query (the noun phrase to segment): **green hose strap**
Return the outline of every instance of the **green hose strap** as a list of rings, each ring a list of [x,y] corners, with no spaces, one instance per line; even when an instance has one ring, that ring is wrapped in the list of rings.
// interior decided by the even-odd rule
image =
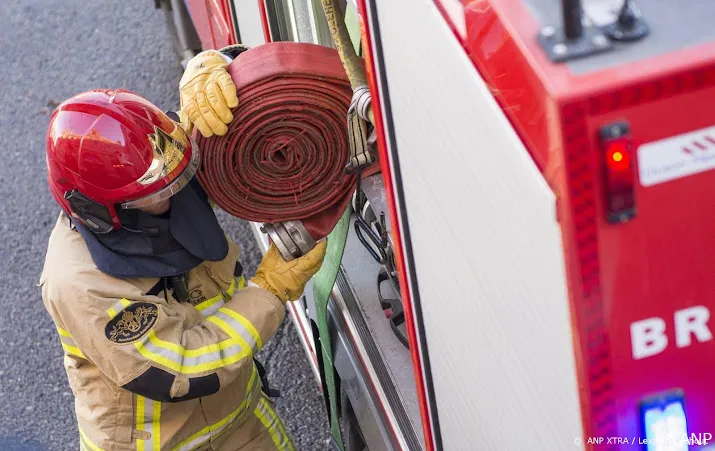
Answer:
[[[349,229],[352,206],[349,204],[339,221],[329,235],[326,253],[321,269],[315,274],[313,282],[313,292],[316,310],[316,317],[324,366],[324,371],[322,375],[326,383],[327,393],[330,409],[329,416],[331,435],[340,450],[344,451],[344,447],[340,427],[337,404],[338,396],[334,376],[334,370],[333,355],[328,326],[327,309],[330,296],[336,281],[337,275],[339,271]]]

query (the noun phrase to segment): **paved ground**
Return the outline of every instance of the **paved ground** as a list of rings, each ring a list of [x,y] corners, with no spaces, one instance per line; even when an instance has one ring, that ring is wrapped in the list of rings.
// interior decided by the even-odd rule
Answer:
[[[44,137],[49,115],[58,102],[80,91],[100,87],[123,87],[140,93],[165,109],[178,106],[177,87],[181,72],[172,51],[161,11],[153,10],[153,0],[34,0],[30,1],[4,0],[0,2],[0,153],[0,166],[0,261],[3,265],[0,280],[3,294],[0,299],[0,451],[78,450],[72,399],[61,364],[61,348],[54,329],[44,309],[36,283],[42,266],[47,238],[58,212],[46,188],[44,158]],[[285,396],[278,400],[278,408],[296,438],[299,449],[312,451],[326,449],[327,427],[321,398],[292,324],[288,321],[262,353],[273,385],[282,390]],[[243,246],[247,269],[253,271],[258,261],[258,254],[246,225],[222,215],[223,224],[230,236]]]

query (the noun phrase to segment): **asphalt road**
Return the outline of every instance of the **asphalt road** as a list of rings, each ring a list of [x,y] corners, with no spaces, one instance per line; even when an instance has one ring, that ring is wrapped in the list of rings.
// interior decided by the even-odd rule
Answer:
[[[1,0],[0,5],[0,222],[0,261],[3,269],[0,276],[0,451],[78,450],[77,431],[74,420],[73,400],[62,365],[62,351],[55,329],[43,306],[37,282],[43,263],[48,236],[59,212],[46,187],[44,138],[50,113],[59,102],[76,93],[93,88],[125,88],[139,93],[164,109],[178,107],[178,84],[182,72],[172,51],[162,11],[153,9],[153,0]],[[298,449],[313,451],[327,449],[328,428],[321,397],[292,323],[287,319],[280,331],[258,356],[264,360],[272,385],[284,392],[276,406],[295,438]],[[245,268],[251,273],[260,258],[247,225],[221,214],[222,223],[227,232],[243,249]]]

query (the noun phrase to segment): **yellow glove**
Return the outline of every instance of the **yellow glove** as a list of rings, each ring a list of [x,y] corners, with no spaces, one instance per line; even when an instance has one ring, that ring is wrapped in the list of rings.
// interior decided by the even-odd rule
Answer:
[[[215,134],[221,136],[228,131],[226,124],[230,123],[233,118],[230,109],[238,106],[238,100],[235,86],[227,70],[228,63],[217,50],[208,50],[197,55],[189,61],[187,68],[180,81],[180,95],[181,111],[179,115],[184,129],[190,135],[192,128],[192,124],[196,126],[204,137],[209,137]]]
[[[317,243],[313,249],[299,258],[286,262],[282,257],[273,242],[259,265],[255,275],[250,281],[256,285],[274,294],[284,303],[289,300],[294,301],[301,296],[307,283],[322,265],[325,256],[327,245],[327,239]]]

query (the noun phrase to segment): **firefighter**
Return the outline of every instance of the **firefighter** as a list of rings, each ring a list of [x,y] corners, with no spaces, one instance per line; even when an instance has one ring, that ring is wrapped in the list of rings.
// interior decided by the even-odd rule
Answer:
[[[44,305],[55,324],[64,353],[64,367],[74,396],[81,451],[145,450],[294,450],[287,430],[275,412],[260,364],[252,357],[272,338],[285,316],[285,301],[299,299],[307,282],[321,267],[327,243],[324,239],[305,256],[286,263],[272,244],[252,278],[243,274],[239,247],[222,232],[209,200],[195,176],[201,152],[181,125],[142,97],[124,90],[93,90],[75,96],[59,105],[50,120],[46,141],[49,190],[62,209],[51,233],[40,283]],[[223,63],[211,57],[230,61],[216,52],[197,56],[181,80],[182,118],[189,128],[195,124],[202,132],[223,130],[206,115],[206,101],[216,106],[224,126],[237,100]]]

